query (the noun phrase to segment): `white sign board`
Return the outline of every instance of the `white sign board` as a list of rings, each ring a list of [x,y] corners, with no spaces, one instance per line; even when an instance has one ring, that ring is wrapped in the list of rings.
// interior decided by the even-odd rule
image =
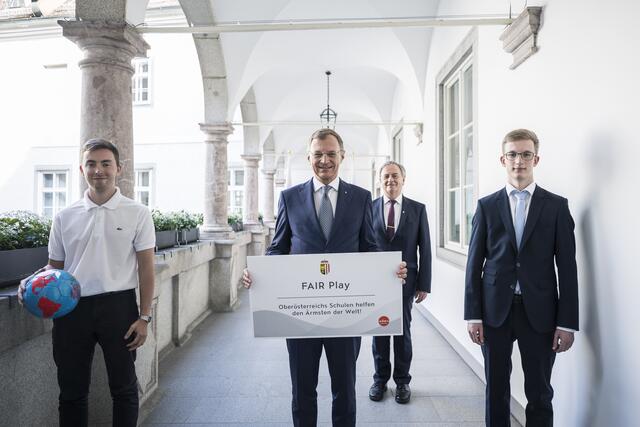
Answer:
[[[247,257],[248,267],[252,280],[250,297],[255,337],[285,337],[289,338],[376,335],[402,335],[402,280],[395,276],[401,262],[401,252],[340,253],[297,255],[261,256]]]

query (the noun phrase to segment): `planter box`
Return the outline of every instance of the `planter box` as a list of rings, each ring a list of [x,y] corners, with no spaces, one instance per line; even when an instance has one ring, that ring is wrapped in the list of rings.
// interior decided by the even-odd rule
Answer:
[[[193,228],[191,229],[180,230],[179,233],[179,244],[186,244],[197,241],[199,237],[199,232],[198,228]]]
[[[177,234],[178,234],[176,230],[169,230],[167,231],[161,231],[155,233],[156,239],[156,251],[162,249],[169,248],[178,245]]]
[[[243,229],[243,224],[244,223],[241,222],[237,223],[231,224],[232,230],[236,232],[242,231]]]
[[[48,248],[44,246],[45,247],[10,250],[6,251],[0,251],[0,287],[5,286],[17,285],[20,280],[28,276],[38,269],[46,265],[48,260]]]

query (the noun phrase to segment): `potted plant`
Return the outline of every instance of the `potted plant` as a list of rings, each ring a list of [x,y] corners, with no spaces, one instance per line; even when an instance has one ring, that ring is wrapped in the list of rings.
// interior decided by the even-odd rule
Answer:
[[[202,214],[192,214],[183,210],[171,214],[176,224],[178,232],[178,238],[179,244],[185,244],[199,240],[198,239],[198,225],[202,223]]]
[[[156,250],[172,247],[177,244],[177,226],[173,217],[154,209],[152,212],[152,218],[154,223],[156,238]]]
[[[48,257],[48,241],[51,224],[50,220],[27,211],[13,211],[0,214],[0,267],[0,286],[16,285],[22,278],[26,277],[47,263]]]
[[[228,215],[228,224],[232,227],[233,231],[239,232],[238,231],[243,231],[243,226],[242,217],[240,214],[236,213],[232,213]]]

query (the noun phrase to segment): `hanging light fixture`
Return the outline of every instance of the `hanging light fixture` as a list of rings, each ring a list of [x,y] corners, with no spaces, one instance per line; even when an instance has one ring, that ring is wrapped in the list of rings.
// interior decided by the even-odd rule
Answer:
[[[327,70],[325,72],[327,80],[327,107],[320,114],[321,121],[321,125],[326,128],[334,129],[336,121],[337,115],[335,111],[330,108],[330,79],[331,71]]]

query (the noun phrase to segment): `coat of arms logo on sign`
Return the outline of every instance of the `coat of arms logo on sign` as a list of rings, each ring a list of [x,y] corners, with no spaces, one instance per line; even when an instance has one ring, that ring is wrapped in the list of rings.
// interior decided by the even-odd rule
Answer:
[[[330,266],[329,261],[325,260],[322,260],[320,263],[320,270],[321,274],[326,275],[330,272]]]

